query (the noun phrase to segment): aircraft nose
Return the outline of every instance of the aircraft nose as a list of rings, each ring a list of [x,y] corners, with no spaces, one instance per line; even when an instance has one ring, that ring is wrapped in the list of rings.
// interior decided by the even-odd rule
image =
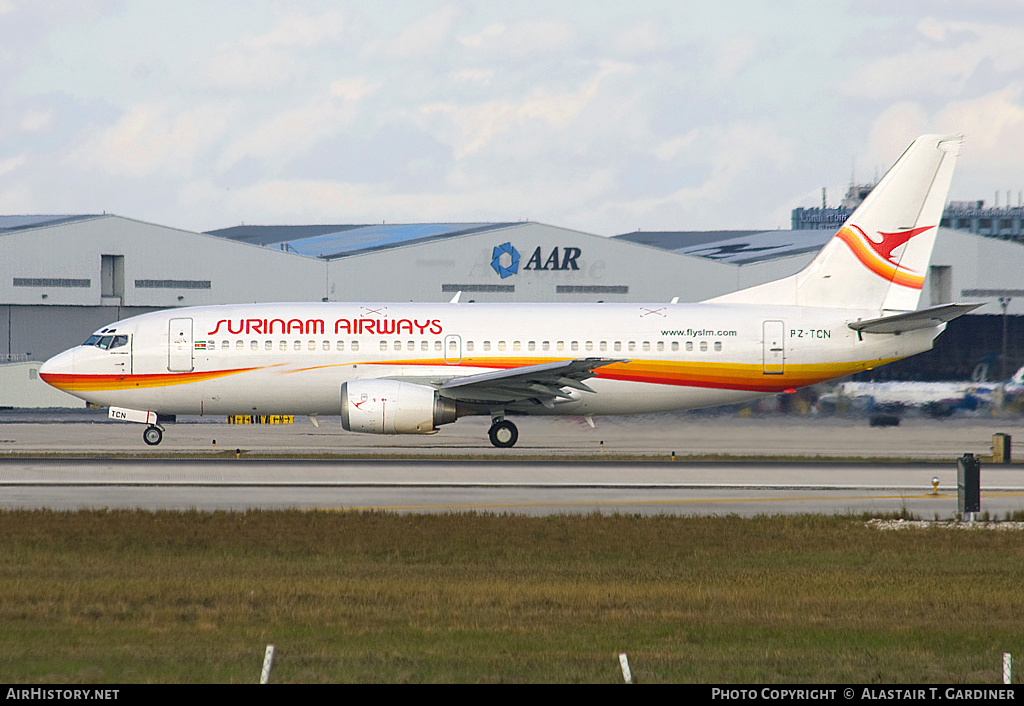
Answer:
[[[44,362],[39,371],[40,376],[46,383],[53,384],[52,381],[61,375],[73,374],[76,349],[70,349],[59,354],[51,358]]]

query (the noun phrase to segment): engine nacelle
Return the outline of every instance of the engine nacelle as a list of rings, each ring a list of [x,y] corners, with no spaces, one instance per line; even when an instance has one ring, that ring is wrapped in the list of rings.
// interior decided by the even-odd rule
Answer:
[[[440,397],[436,389],[429,386],[395,380],[377,379],[348,381],[341,386],[341,415],[343,428],[348,431],[383,434],[413,434],[435,433],[437,426],[456,421],[455,402]]]

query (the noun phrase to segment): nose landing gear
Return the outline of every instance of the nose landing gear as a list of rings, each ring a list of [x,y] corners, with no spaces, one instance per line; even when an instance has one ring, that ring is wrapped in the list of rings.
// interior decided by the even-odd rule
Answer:
[[[153,425],[146,427],[143,433],[143,439],[147,445],[154,446],[160,444],[162,440],[163,431],[160,427]]]

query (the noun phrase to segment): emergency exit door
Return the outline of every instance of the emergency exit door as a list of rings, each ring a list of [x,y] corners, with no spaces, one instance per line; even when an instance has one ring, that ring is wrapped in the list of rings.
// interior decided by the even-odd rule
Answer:
[[[763,326],[763,375],[776,375],[784,373],[784,360],[785,356],[784,341],[784,321],[764,321]]]
[[[189,318],[176,318],[169,321],[168,354],[168,370],[172,372],[191,372],[193,368],[193,320]]]

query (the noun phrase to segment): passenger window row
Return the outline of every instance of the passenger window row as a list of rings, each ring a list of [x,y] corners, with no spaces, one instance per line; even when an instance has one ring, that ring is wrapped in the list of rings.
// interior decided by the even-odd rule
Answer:
[[[660,341],[626,341],[568,341],[525,341],[525,350],[529,352],[593,352],[634,353],[694,351],[709,352],[709,342],[703,340],[698,342]],[[293,351],[359,351],[359,341],[301,340],[280,340],[276,346],[280,352]],[[380,340],[379,351],[444,352],[441,340],[430,341]],[[233,342],[227,340],[207,342],[207,351],[221,350],[252,351],[271,351],[275,348],[273,340],[265,340],[262,345],[256,340],[246,341],[239,339]],[[524,342],[517,340],[509,342],[504,340],[493,341],[484,340],[479,343],[481,352],[520,352],[524,350]],[[475,353],[476,341],[466,340],[464,346],[465,353]],[[454,339],[449,339],[449,351],[458,351],[458,345]],[[714,341],[713,352],[721,352],[723,348],[721,341]],[[108,345],[112,348],[127,342],[127,336],[118,336],[114,339],[126,339],[122,342]],[[92,344],[87,341],[85,345],[98,345],[102,347],[102,341]]]

